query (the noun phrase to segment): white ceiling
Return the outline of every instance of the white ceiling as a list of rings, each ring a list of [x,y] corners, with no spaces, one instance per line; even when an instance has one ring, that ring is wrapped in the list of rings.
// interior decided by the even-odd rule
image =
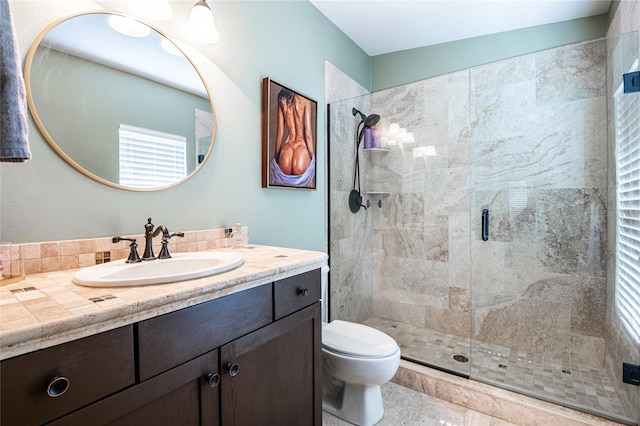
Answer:
[[[317,8],[370,56],[437,44],[523,28],[564,21],[607,13],[612,0],[410,0],[309,0]]]

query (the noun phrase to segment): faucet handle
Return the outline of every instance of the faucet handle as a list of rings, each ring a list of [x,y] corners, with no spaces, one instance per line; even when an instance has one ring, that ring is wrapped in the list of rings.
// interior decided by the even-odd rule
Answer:
[[[182,232],[177,232],[170,234],[168,233],[164,235],[161,241],[162,246],[160,252],[158,256],[158,259],[164,259],[171,258],[168,248],[169,239],[174,236],[183,237],[184,237],[184,233]]]
[[[128,238],[124,238],[119,236],[115,236],[111,239],[113,243],[117,243],[123,240],[131,241],[130,248],[130,252],[128,257],[125,263],[133,263],[142,262],[137,251],[137,246],[136,239]]]

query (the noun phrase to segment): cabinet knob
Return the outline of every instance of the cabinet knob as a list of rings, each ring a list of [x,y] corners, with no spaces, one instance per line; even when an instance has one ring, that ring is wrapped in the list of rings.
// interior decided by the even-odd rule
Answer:
[[[66,377],[61,376],[59,377],[54,377],[48,385],[47,388],[47,392],[48,396],[55,398],[60,396],[64,394],[69,388],[70,382]]]
[[[220,375],[216,373],[211,373],[207,375],[207,378],[209,387],[214,388],[220,383]]]
[[[309,290],[307,288],[303,288],[298,290],[298,294],[302,295],[304,297],[308,296],[309,292]]]
[[[228,371],[230,376],[235,376],[238,374],[239,370],[239,368],[238,364],[234,363],[230,363],[227,365],[227,369]]]

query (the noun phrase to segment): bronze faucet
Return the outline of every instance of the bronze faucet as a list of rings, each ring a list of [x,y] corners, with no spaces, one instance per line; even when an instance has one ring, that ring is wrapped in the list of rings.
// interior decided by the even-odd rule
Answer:
[[[167,228],[163,225],[158,226],[154,231],[154,226],[151,222],[152,218],[148,218],[148,222],[145,225],[145,249],[141,260],[154,260],[156,257],[153,252],[153,246],[152,248],[153,239],[162,233],[163,237],[162,242],[162,250],[157,258],[161,259],[170,258],[171,256],[168,250],[168,240],[173,236],[178,236],[183,237],[185,233],[177,232],[179,233],[170,234]]]

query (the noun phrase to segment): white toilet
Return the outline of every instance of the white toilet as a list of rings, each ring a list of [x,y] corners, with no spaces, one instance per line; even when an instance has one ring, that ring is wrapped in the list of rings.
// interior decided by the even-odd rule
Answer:
[[[323,373],[323,410],[351,423],[361,426],[370,426],[379,421],[384,412],[380,386],[386,383],[396,374],[400,360],[400,350],[395,340],[386,334],[369,326],[338,320],[323,324],[322,331]],[[328,268],[322,268],[323,301],[327,300],[325,295]]]

